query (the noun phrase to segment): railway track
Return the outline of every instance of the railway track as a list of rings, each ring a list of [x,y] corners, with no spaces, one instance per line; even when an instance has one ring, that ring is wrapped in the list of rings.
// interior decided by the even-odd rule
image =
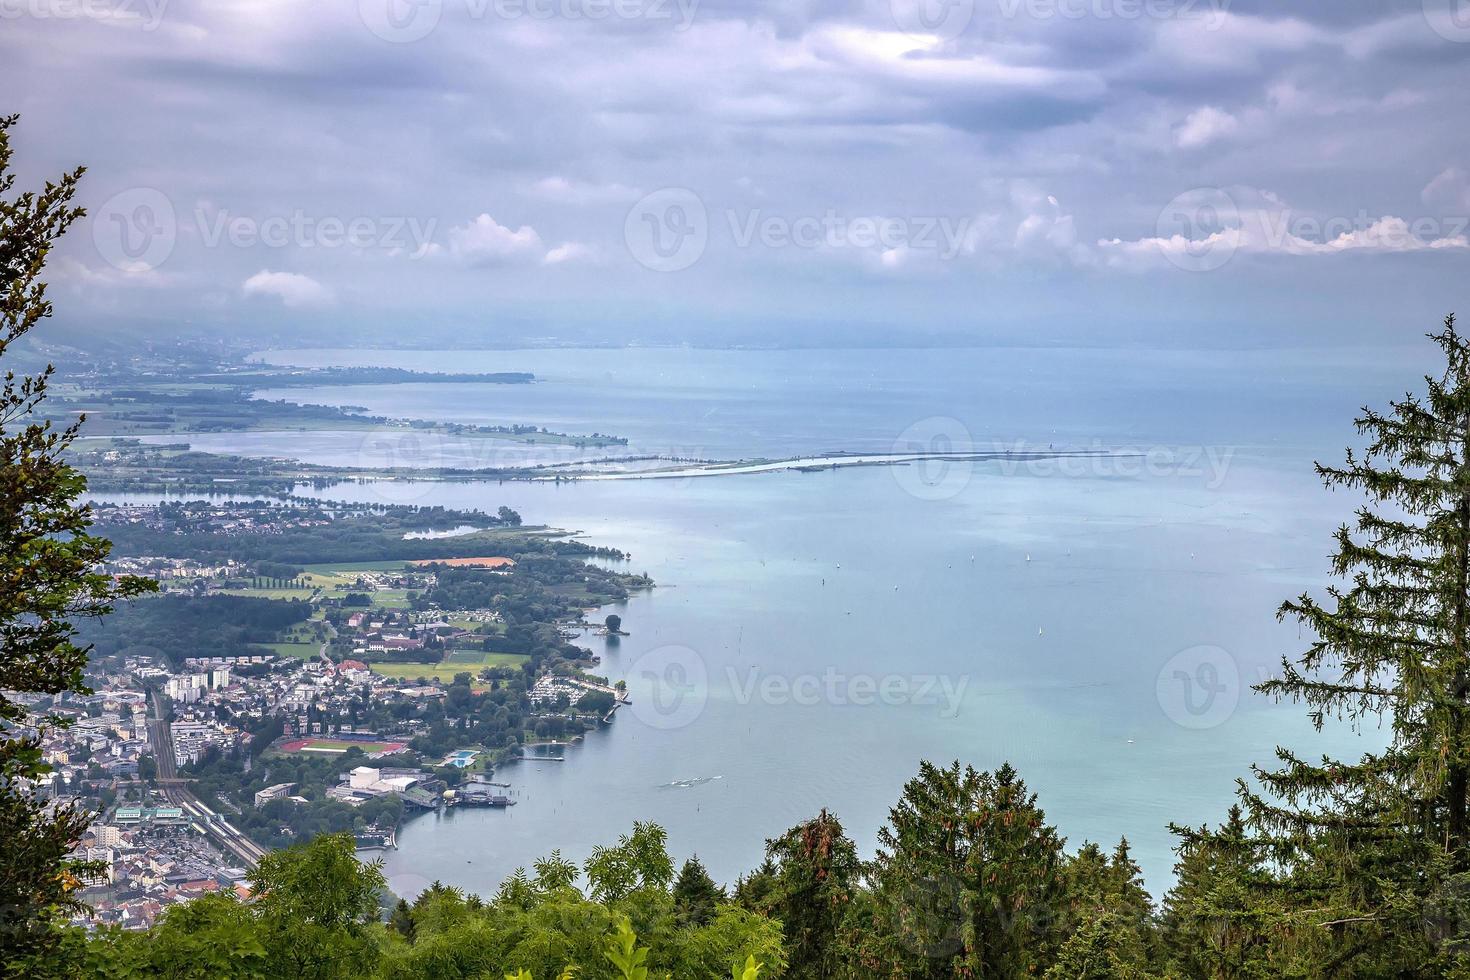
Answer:
[[[156,688],[150,695],[152,715],[147,722],[150,742],[158,769],[157,783],[166,801],[181,808],[197,830],[215,840],[226,852],[235,856],[247,867],[253,867],[268,852],[252,841],[197,797],[178,776],[174,746],[163,695]]]

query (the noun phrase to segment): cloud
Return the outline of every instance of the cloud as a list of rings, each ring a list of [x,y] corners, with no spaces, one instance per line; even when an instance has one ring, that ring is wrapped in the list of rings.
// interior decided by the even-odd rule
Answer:
[[[143,262],[130,262],[93,267],[71,256],[62,256],[55,260],[55,277],[58,282],[70,283],[80,287],[139,287],[160,288],[169,284],[169,279],[158,270]]]
[[[310,277],[294,273],[263,270],[248,278],[242,285],[242,292],[248,296],[265,296],[278,298],[287,308],[319,307],[330,305],[336,300],[332,291]]]
[[[1331,30],[1297,17],[1271,19],[1218,10],[1205,17],[1174,17],[1161,20],[1155,36],[1154,56],[1167,62],[1190,66],[1190,70],[1238,73],[1257,69],[1270,56],[1297,55],[1314,47],[1342,43]]]
[[[1324,216],[1293,210],[1273,194],[1241,188],[1230,193],[1208,188],[1178,197],[1165,208],[1159,222],[1159,234],[1132,239],[1110,238],[1097,241],[1109,267],[1143,269],[1168,264],[1202,270],[1218,268],[1236,254],[1265,254],[1277,256],[1330,256],[1350,253],[1373,254],[1407,253],[1470,249],[1470,238],[1466,238],[1467,218],[1424,217],[1409,219],[1394,215],[1371,217],[1362,211],[1352,216]],[[1236,209],[1233,199],[1249,200],[1249,208]]]
[[[487,213],[482,213],[467,225],[451,228],[448,234],[448,251],[451,256],[470,265],[493,265],[524,258],[541,252],[544,247],[539,234],[530,225],[523,225],[514,230],[500,224]]]
[[[1175,134],[1176,145],[1182,148],[1189,149],[1201,147],[1234,133],[1239,127],[1239,120],[1230,113],[1212,106],[1205,106],[1190,113]]]
[[[547,251],[543,259],[543,263],[549,265],[556,265],[574,261],[592,259],[596,254],[594,248],[579,242],[566,242]]]
[[[1219,235],[1246,253],[1420,254],[1424,261],[1284,262],[1312,266],[1320,315],[1367,324],[1397,291],[1422,306],[1449,304],[1454,284],[1429,254],[1460,253],[1454,228],[1417,228],[1415,214],[1469,214],[1464,141],[1446,121],[1466,114],[1470,44],[1456,44],[1410,0],[1392,13],[1368,3],[1300,4],[1279,10],[1257,0],[1164,4],[1179,16],[1091,16],[1114,5],[1080,4],[1046,18],[1023,2],[1009,18],[975,5],[973,21],[949,37],[898,31],[890,0],[804,4],[703,2],[692,22],[630,18],[490,18],[446,2],[438,29],[412,43],[389,43],[365,26],[354,2],[216,0],[170,4],[155,28],[77,18],[10,18],[0,32],[0,86],[44,75],[54,83],[28,102],[16,136],[27,187],[75,162],[90,166],[77,201],[94,212],[128,189],[155,188],[177,208],[178,240],[160,275],[104,266],[89,235],[67,235],[53,255],[59,280],[78,284],[59,316],[128,316],[237,327],[239,284],[264,269],[303,271],[382,324],[470,322],[492,302],[530,323],[545,320],[547,282],[556,278],[564,325],[596,340],[614,319],[648,324],[677,298],[683,339],[699,342],[790,316],[815,324],[867,319],[956,331],[1024,317],[1040,303],[1127,321],[1169,316],[1181,298],[1145,290],[1098,259],[1130,267]],[[891,216],[917,231],[925,215],[964,230],[961,253],[944,263],[945,247],[860,248],[778,251],[730,248],[721,214],[758,205],[768,215]],[[651,190],[688,187],[708,206],[711,241],[699,263],[677,276],[629,275],[623,256],[626,208]],[[1264,219],[1241,217],[1242,227],[1156,227],[1156,204],[1195,184],[1271,186],[1317,214],[1374,215],[1348,228],[1271,235]],[[211,237],[219,213],[250,223],[369,219],[400,250],[221,244]],[[1305,286],[1257,261],[1232,298],[1259,314],[1299,304]],[[1241,211],[1276,215],[1285,205],[1240,199]],[[210,307],[203,298],[221,283],[235,302]],[[851,289],[851,271],[873,273],[873,290]],[[962,329],[952,309],[985,309]],[[444,218],[426,238],[406,230]],[[988,180],[997,173],[1024,179],[1031,187]],[[528,326],[519,340],[552,333]]]

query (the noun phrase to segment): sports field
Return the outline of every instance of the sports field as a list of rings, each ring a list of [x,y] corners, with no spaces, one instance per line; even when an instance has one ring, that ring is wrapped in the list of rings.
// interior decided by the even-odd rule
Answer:
[[[350,748],[360,748],[365,754],[398,752],[406,748],[406,743],[348,740],[319,737],[309,737],[285,742],[280,747],[281,751],[291,753],[343,754]]]
[[[482,668],[488,666],[518,666],[527,659],[526,655],[475,651],[451,651],[446,660],[436,663],[418,663],[376,662],[367,664],[372,671],[386,677],[402,679],[437,678],[446,682],[452,680],[455,674],[465,672],[476,674]]]

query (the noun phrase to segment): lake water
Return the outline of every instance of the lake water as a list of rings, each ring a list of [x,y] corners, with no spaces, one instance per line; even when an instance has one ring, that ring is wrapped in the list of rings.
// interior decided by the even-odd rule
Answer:
[[[723,352],[682,350],[495,351],[491,352],[283,351],[263,355],[278,364],[535,371],[537,384],[357,386],[261,393],[263,397],[366,406],[372,413],[627,436],[626,452],[730,459],[947,446],[1123,448],[1127,458],[1018,465],[989,462],[631,482],[341,485],[328,496],[519,510],[527,520],[581,531],[589,542],[622,547],[660,586],[618,608],[629,638],[587,638],[611,678],[626,677],[635,705],[556,762],[524,763],[502,770],[519,803],[509,810],[463,810],[409,820],[385,866],[395,892],[411,896],[435,879],[483,892],[554,847],[577,861],[643,819],[665,825],[676,857],[695,853],[726,883],[760,863],[763,841],[828,806],[865,850],[920,759],[1017,766],[1071,845],[1128,836],[1156,894],[1171,880],[1170,822],[1218,821],[1231,801],[1234,780],[1284,742],[1312,751],[1357,752],[1380,733],[1312,735],[1300,708],[1267,702],[1245,689],[1303,646],[1296,627],[1273,620],[1281,599],[1324,585],[1331,532],[1356,502],[1318,487],[1310,463],[1340,457],[1356,407],[1401,393],[1433,363],[1429,348],[1379,350],[1216,352],[1041,350]],[[199,446],[349,463],[365,457],[363,433],[252,433],[191,439]],[[438,440],[395,455],[408,465],[563,461],[569,451]]]

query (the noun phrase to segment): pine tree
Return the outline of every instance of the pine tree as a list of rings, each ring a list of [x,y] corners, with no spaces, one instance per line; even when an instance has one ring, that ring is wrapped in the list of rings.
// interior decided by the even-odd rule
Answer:
[[[1121,840],[1110,857],[1090,841],[1066,861],[1062,871],[1066,901],[1066,917],[1058,923],[1060,933],[1069,935],[1058,960],[1062,977],[1071,966],[1086,962],[1098,970],[1104,962],[1110,970],[1141,972],[1162,958],[1151,899],[1144,886],[1141,869],[1132,858],[1126,838]],[[1096,924],[1105,920],[1107,928],[1099,929]]]
[[[796,980],[837,976],[843,953],[840,930],[862,867],[854,844],[845,834],[839,820],[823,808],[818,816],[792,828],[779,837],[766,841],[767,861],[773,865],[773,884],[762,911],[782,922],[788,957],[788,975]]]
[[[1241,789],[1249,825],[1280,866],[1292,924],[1309,926],[1295,938],[1308,946],[1323,938],[1331,951],[1319,968],[1331,972],[1435,974],[1462,960],[1470,936],[1465,918],[1454,912],[1470,881],[1470,822],[1466,820],[1470,774],[1470,347],[1458,336],[1452,316],[1431,336],[1446,359],[1442,374],[1424,378],[1426,392],[1391,402],[1386,414],[1365,408],[1355,426],[1369,441],[1361,455],[1349,449],[1342,467],[1316,466],[1325,486],[1361,492],[1367,501],[1336,534],[1335,583],[1322,603],[1307,594],[1281,605],[1279,617],[1296,619],[1316,635],[1297,662],[1284,661],[1282,675],[1257,687],[1269,696],[1305,703],[1319,730],[1330,716],[1363,728],[1382,725],[1390,737],[1386,748],[1351,762],[1323,758],[1315,763],[1281,747],[1275,770],[1254,769],[1262,790]]]
[[[394,907],[389,920],[389,926],[411,943],[414,939],[416,930],[411,907],[405,899],[400,898]]]
[[[1007,764],[992,774],[955,764],[943,769],[925,761],[918,776],[909,782],[879,836],[880,849],[873,867],[880,917],[890,935],[873,944],[865,966],[874,972],[911,977],[1007,977],[1039,974],[1049,967],[1059,943],[1064,894],[1060,870],[1063,842],[1015,770]]]
[[[671,892],[675,905],[675,916],[681,926],[705,926],[711,921],[718,906],[726,900],[725,893],[713,880],[696,855],[684,862]]]
[[[732,901],[741,907],[754,912],[767,913],[776,887],[776,867],[772,858],[766,857],[760,866],[748,874],[737,879],[732,891]]]
[[[89,821],[89,813],[71,804],[49,807],[31,792],[32,782],[50,768],[42,764],[37,733],[16,734],[27,713],[15,693],[57,694],[85,690],[83,674],[88,652],[74,643],[73,618],[105,616],[116,601],[149,590],[155,583],[129,578],[116,583],[98,569],[109,553],[109,542],[89,534],[90,508],[78,505],[86,480],[62,458],[77,436],[82,419],[59,431],[36,417],[55,369],[49,366],[36,375],[21,377],[7,371],[0,387],[0,947],[12,964],[54,946],[53,920],[80,907],[74,896],[81,884],[63,862]],[[70,204],[83,170],[67,173],[39,193],[10,194],[14,186],[9,135],[17,117],[0,117],[0,357],[52,311],[41,277],[51,244],[84,213]]]
[[[1274,914],[1271,893],[1275,880],[1263,865],[1261,844],[1250,836],[1240,806],[1231,807],[1226,822],[1213,832],[1203,827],[1196,830],[1176,826],[1171,828],[1180,838],[1175,869],[1176,882],[1164,900],[1163,929],[1166,954],[1175,973],[1192,977],[1266,978],[1282,975],[1283,969],[1272,963],[1273,947],[1280,946],[1280,932],[1273,932],[1282,916]]]

